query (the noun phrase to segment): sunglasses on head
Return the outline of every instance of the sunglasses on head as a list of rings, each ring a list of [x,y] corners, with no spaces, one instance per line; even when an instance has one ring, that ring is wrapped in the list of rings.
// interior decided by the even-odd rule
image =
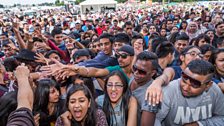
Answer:
[[[129,55],[124,53],[121,54],[117,53],[116,56],[118,60],[121,56],[122,59],[126,59]]]
[[[134,65],[133,64],[133,69],[132,67],[133,73],[137,71],[139,71],[137,72],[141,75],[146,75],[147,73],[147,72],[136,67],[138,66]]]
[[[190,85],[194,88],[199,88],[202,86],[200,85],[207,84],[211,81],[210,80],[207,82],[203,83],[193,78],[186,74],[187,73],[182,72],[182,78],[184,81],[189,80],[190,81]]]

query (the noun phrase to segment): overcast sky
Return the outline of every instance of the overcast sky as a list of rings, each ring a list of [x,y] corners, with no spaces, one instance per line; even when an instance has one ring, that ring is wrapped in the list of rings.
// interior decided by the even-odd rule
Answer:
[[[55,0],[0,0],[0,4],[7,5],[11,5],[19,3],[20,4],[35,4],[47,2],[55,2]]]

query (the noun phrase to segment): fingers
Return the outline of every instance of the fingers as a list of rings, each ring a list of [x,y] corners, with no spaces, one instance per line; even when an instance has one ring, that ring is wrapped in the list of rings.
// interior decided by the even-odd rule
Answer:
[[[25,66],[25,63],[21,63],[21,66]]]

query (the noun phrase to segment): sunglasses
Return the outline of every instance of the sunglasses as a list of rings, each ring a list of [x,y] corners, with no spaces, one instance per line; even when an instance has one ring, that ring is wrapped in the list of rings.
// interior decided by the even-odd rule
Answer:
[[[207,84],[211,81],[210,80],[207,82],[203,83],[193,78],[186,74],[187,73],[182,72],[182,78],[184,81],[189,80],[190,81],[190,85],[194,88],[199,88],[202,86],[200,85]]]
[[[129,55],[124,53],[122,54],[118,54],[120,53],[114,55],[117,57],[118,60],[121,56],[122,59],[126,59]]]
[[[133,69],[132,67],[133,73],[137,71],[139,71],[137,72],[141,75],[146,75],[147,73],[147,72],[136,67],[138,66],[134,65],[133,64]]]

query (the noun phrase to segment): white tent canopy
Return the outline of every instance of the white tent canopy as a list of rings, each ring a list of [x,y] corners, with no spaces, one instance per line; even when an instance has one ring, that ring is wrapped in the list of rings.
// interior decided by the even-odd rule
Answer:
[[[85,1],[81,3],[80,2],[81,13],[86,13],[88,11],[97,11],[99,12],[103,10],[101,9],[112,8],[116,8],[117,2],[118,1],[110,0],[87,0]]]

